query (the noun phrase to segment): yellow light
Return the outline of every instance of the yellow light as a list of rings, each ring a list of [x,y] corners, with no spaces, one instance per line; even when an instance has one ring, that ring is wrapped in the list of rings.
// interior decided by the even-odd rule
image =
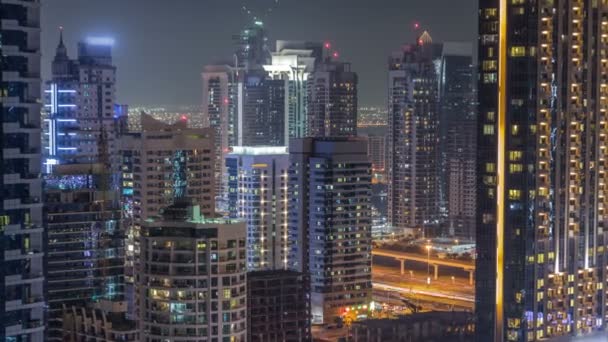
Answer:
[[[506,119],[507,63],[506,59],[507,55],[507,0],[500,0],[499,63],[499,69],[498,76],[499,80],[498,99],[498,137],[497,162],[498,166],[497,171],[497,206],[496,239],[497,243],[496,260],[496,285],[495,332],[494,341],[503,341],[504,320],[503,313],[503,288],[504,276],[503,272],[504,262],[504,226],[505,210],[504,206],[505,190],[505,177],[504,173],[506,169],[505,155],[506,143]]]

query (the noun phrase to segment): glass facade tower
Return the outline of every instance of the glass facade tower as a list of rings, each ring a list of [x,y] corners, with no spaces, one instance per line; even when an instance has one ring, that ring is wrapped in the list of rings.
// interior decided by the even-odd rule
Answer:
[[[479,92],[477,186],[478,194],[477,237],[476,330],[479,341],[533,341],[565,335],[582,335],[606,327],[607,297],[606,243],[608,239],[606,227],[606,174],[608,87],[608,1],[600,0],[481,0],[479,4]]]

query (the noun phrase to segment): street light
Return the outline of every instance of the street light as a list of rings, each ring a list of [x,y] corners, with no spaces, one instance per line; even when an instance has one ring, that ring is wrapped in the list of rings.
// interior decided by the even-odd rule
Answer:
[[[430,254],[431,246],[432,245],[428,244],[425,246],[427,250],[427,285],[430,285]]]

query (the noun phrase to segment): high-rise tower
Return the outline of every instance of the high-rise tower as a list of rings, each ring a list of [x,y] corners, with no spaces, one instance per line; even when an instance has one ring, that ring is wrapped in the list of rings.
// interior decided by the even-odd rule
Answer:
[[[438,124],[440,136],[439,153],[439,166],[440,170],[439,185],[440,211],[442,222],[447,218],[442,233],[470,241],[474,240],[476,200],[475,186],[476,182],[475,164],[476,128],[475,94],[473,77],[472,44],[463,42],[443,42],[442,46],[439,91],[439,117]]]
[[[286,147],[250,147],[234,146],[231,154],[226,157],[229,191],[228,199],[230,216],[244,220],[247,225],[247,267],[249,271],[286,269],[288,258],[288,232],[287,228],[288,216],[288,179],[289,157]]]
[[[314,72],[309,75],[308,82],[308,106],[307,110],[308,120],[308,129],[307,136],[317,137],[357,136],[357,109],[358,103],[357,90],[358,78],[356,73],[351,70],[351,64],[336,60],[337,54],[335,55],[327,58],[317,66]]]
[[[401,51],[394,53],[389,60],[389,99],[388,166],[388,222],[395,228],[421,230],[423,234],[438,227],[440,219],[439,207],[438,150],[439,137],[438,132],[438,116],[439,108],[438,86],[441,45],[433,43],[429,34],[425,31],[414,44],[404,46]]]
[[[45,121],[43,129],[43,149],[45,172],[51,172],[53,165],[76,163],[96,163],[100,154],[98,140],[105,134],[110,162],[113,171],[117,171],[119,160],[117,156],[117,138],[119,134],[120,121],[127,119],[115,110],[115,95],[116,67],[112,65],[111,53],[113,42],[112,38],[98,37],[90,37],[78,43],[78,59],[72,60],[68,57],[61,31],[60,39],[52,66],[52,79],[46,83],[45,100]]]
[[[479,98],[477,167],[478,185],[476,300],[478,341],[534,341],[557,336],[586,334],[606,327],[607,301],[607,261],[606,197],[608,81],[608,2],[592,0],[481,0],[479,4]]]
[[[242,342],[246,340],[247,306],[247,285],[245,260],[246,230],[245,223],[231,220],[204,218],[197,206],[190,206],[178,199],[175,204],[163,210],[162,216],[146,221],[142,228],[141,260],[138,266],[138,318],[142,337],[144,341],[192,339],[197,340]]]
[[[40,1],[1,1],[0,6],[0,43],[2,65],[1,76],[0,108],[2,112],[0,130],[2,173],[0,181],[2,192],[0,204],[0,285],[0,339],[6,341],[43,341],[45,312],[44,283],[44,240],[42,190],[42,182],[40,178],[40,94]]]
[[[367,315],[371,298],[371,168],[367,153],[367,139],[344,137],[337,138],[312,138],[294,139],[290,142],[289,207],[290,268],[310,274],[311,309],[313,323],[327,323],[351,310],[357,311],[359,315]]]

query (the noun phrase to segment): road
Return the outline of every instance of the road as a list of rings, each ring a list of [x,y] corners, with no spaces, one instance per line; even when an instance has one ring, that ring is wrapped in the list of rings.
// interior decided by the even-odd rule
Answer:
[[[401,275],[399,267],[395,267],[380,265],[375,263],[372,268],[372,277],[374,289],[399,292],[401,294],[415,301],[430,304],[436,303],[441,307],[454,307],[464,309],[472,309],[474,304],[474,287],[468,284],[468,278],[456,275],[452,276],[450,275],[440,276],[437,280],[431,279],[431,283],[427,284],[426,270],[412,270],[405,275]],[[436,309],[437,307],[429,305]]]

